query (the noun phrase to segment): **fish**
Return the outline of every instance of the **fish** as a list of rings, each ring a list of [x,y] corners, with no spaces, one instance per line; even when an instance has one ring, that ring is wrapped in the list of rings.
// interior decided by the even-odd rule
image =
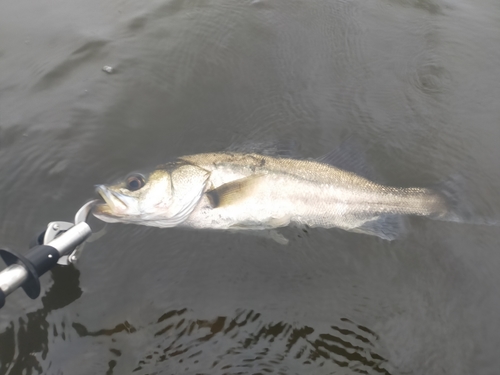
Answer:
[[[103,221],[113,223],[128,223],[165,228],[176,227],[238,231],[265,231],[287,226],[333,228],[375,236],[387,240],[395,240],[405,231],[404,216],[413,215],[441,220],[460,221],[451,199],[445,192],[426,187],[395,187],[381,184],[351,171],[337,167],[324,158],[316,160],[298,159],[253,153],[217,152],[183,156],[159,166],[147,174],[133,173],[115,185],[97,185],[96,190],[105,201],[93,207],[93,215]]]

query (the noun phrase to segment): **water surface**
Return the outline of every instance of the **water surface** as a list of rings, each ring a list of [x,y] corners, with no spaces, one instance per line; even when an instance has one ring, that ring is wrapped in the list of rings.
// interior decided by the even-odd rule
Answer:
[[[4,5],[0,20],[0,243],[21,251],[50,220],[70,220],[80,205],[93,197],[93,185],[110,182],[134,170],[146,169],[178,155],[223,150],[244,143],[283,142],[294,145],[293,151],[300,157],[318,157],[337,147],[347,135],[355,138],[366,149],[367,161],[384,182],[397,186],[434,186],[459,173],[466,182],[463,194],[481,217],[500,217],[500,206],[500,113],[497,106],[500,95],[500,5],[497,1],[383,0],[367,1],[285,0],[183,0],[143,2],[111,1],[62,2],[21,0]],[[496,374],[500,365],[497,353],[500,343],[500,263],[499,228],[414,219],[405,238],[391,242],[338,230],[282,230],[291,242],[285,247],[264,238],[219,232],[112,225],[104,238],[88,245],[77,267],[58,268],[42,278],[42,297],[33,301],[19,291],[9,297],[0,320],[0,373],[5,374],[424,374]],[[103,66],[113,66],[113,74],[102,71]]]

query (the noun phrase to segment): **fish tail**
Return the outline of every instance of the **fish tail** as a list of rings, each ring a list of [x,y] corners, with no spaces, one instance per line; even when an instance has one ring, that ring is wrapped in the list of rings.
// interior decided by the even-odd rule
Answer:
[[[465,178],[459,175],[454,175],[438,186],[437,191],[443,196],[446,203],[446,210],[443,214],[436,217],[436,219],[455,222],[480,225],[499,225],[500,223],[498,220],[489,219],[480,217],[478,213],[467,194],[467,184]]]

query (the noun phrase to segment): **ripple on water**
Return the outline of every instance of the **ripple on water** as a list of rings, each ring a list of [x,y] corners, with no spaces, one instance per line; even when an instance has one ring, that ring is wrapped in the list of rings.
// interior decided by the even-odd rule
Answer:
[[[139,345],[134,349],[135,353],[128,353],[112,348],[114,365],[119,369],[121,358],[132,355],[137,359],[133,373],[142,374],[153,374],[160,368],[164,371],[195,373],[221,373],[228,374],[269,373],[284,374],[308,372],[316,374],[323,374],[341,371],[345,374],[363,373],[368,374],[389,374],[387,361],[384,357],[379,346],[377,333],[344,317],[328,327],[317,329],[310,326],[294,323],[269,321],[259,313],[252,310],[236,311],[233,316],[218,316],[206,319],[196,317],[192,311],[184,308],[167,312],[160,316],[154,324],[143,329],[134,327],[127,322],[121,323],[112,328],[90,331],[77,322],[71,325],[80,337],[116,337],[123,335],[140,335],[136,338],[146,341],[146,351]]]

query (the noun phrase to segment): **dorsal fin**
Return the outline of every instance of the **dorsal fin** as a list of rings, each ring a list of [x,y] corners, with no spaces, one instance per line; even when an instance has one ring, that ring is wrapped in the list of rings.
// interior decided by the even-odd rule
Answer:
[[[262,141],[248,141],[232,144],[226,151],[247,154],[255,153],[269,156],[287,158],[297,158],[299,155],[299,145],[297,141],[284,139],[279,141],[268,140]]]
[[[375,174],[372,168],[366,163],[366,153],[363,147],[351,137],[347,137],[338,147],[316,160],[321,163],[328,164],[343,170],[355,173],[360,176],[371,180],[375,180]]]

